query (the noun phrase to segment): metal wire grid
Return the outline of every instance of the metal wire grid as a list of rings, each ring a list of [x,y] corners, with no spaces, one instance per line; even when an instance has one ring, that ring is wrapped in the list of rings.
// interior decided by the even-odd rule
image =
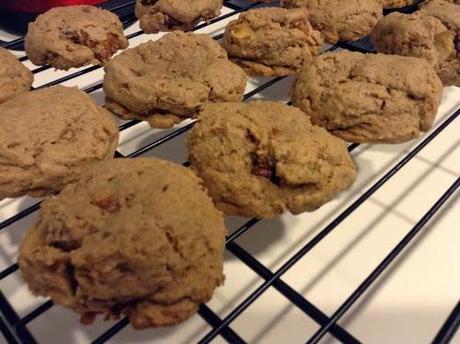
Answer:
[[[256,218],[251,219],[226,238],[226,248],[265,281],[259,286],[225,317],[221,319],[208,307],[204,304],[200,306],[198,313],[212,328],[198,343],[208,343],[220,334],[228,343],[246,343],[231,327],[231,323],[268,289],[273,287],[298,308],[320,325],[319,330],[306,342],[317,343],[325,334],[329,333],[342,343],[359,343],[360,341],[337,323],[347,311],[411,242],[422,229],[460,187],[460,177],[455,181],[401,240],[362,282],[338,309],[329,317],[280,278],[331,232],[340,229],[339,225],[397,173],[460,115],[460,107],[445,120],[429,135],[404,156],[397,164],[388,171],[318,233],[279,268],[273,272],[265,266],[235,241],[261,220]],[[47,301],[20,319],[5,295],[0,290],[0,330],[9,343],[35,343],[36,341],[27,328],[28,324],[53,306],[52,301]],[[448,343],[456,332],[460,324],[460,301],[454,308],[434,338],[433,343]],[[182,134],[191,128],[195,123],[190,123],[125,156],[117,151],[116,158],[130,158],[139,156],[156,147]],[[258,5],[257,3],[245,6],[224,0],[225,5],[230,8],[231,12],[196,27],[195,30],[228,18]],[[129,324],[128,318],[124,317],[93,341],[93,343],[104,343]],[[40,201],[0,223],[1,231],[39,209]],[[365,52],[372,52],[367,40],[363,40],[352,43],[341,43],[327,50],[343,48]],[[92,66],[76,72],[72,73],[41,86],[46,87],[62,83],[100,68],[100,66]],[[245,101],[283,79],[277,76],[244,95]],[[14,264],[0,272],[0,281],[18,271],[18,265]],[[7,48],[14,48],[23,45],[23,38],[2,45]],[[83,90],[90,94],[103,87],[101,82]],[[139,123],[135,119],[122,125],[118,128],[123,131]],[[132,6],[135,1],[128,1],[124,4],[110,9],[114,11]],[[50,68],[50,66],[43,66],[33,70],[34,75]],[[141,35],[143,31],[138,31],[128,36],[128,40]],[[352,144],[348,147],[351,153],[359,144]],[[213,39],[220,39],[223,35],[216,35]],[[25,61],[28,57],[21,57],[20,61]],[[411,11],[414,7],[403,10]]]

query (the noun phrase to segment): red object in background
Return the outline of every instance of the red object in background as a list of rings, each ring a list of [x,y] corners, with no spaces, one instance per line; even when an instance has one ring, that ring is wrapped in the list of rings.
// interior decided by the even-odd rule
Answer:
[[[54,7],[76,5],[85,4],[90,5],[94,5],[106,2],[102,0],[0,0],[0,30],[6,30],[20,35],[26,34],[28,23],[35,20],[36,16]]]
[[[13,11],[31,13],[42,13],[53,7],[75,5],[84,4],[95,5],[106,1],[103,0],[19,0],[0,0],[0,8],[4,8]]]

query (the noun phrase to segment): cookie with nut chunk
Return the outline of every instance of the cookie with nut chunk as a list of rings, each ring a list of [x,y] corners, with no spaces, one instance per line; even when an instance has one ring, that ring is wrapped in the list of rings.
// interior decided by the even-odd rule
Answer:
[[[230,22],[225,31],[223,44],[229,55],[230,59],[242,67],[251,76],[283,76],[295,73],[307,59],[318,54],[322,43],[321,34],[311,26],[308,20],[308,11],[303,8],[290,9],[276,8],[262,8],[243,12],[237,20]]]
[[[81,5],[77,6],[55,7],[37,17],[35,21],[29,24],[28,30],[25,40],[25,48],[28,56],[33,63],[37,65],[49,64],[57,69],[67,70],[73,67],[79,67],[91,64],[105,64],[117,50],[126,48],[129,43],[123,33],[123,27],[117,15],[109,11],[92,6]]]
[[[189,158],[193,168],[203,180],[218,208],[228,214],[255,217],[272,218],[286,211],[296,214],[306,211],[312,211],[329,201],[340,191],[350,186],[356,177],[356,168],[350,157],[344,142],[330,134],[322,128],[312,125],[308,117],[299,109],[282,103],[270,101],[258,101],[247,103],[231,103],[209,104],[199,113],[197,125],[193,128],[188,140]]]

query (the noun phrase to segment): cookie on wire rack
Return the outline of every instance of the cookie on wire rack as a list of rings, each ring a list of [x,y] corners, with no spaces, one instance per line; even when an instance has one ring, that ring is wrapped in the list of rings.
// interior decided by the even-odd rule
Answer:
[[[200,112],[197,123],[191,132],[188,141],[189,157],[192,167],[203,180],[218,208],[227,214],[254,217],[273,218],[286,211],[296,214],[306,211],[312,211],[329,201],[339,192],[350,186],[356,178],[356,169],[344,142],[330,134],[322,128],[312,125],[308,117],[297,108],[273,101],[257,101],[246,103],[230,103],[209,104]]]
[[[207,35],[201,35],[177,31],[167,34],[156,41],[150,41],[123,52],[105,66],[104,87],[107,108],[122,119],[136,119],[148,121],[152,127],[163,128],[168,128],[185,119],[194,117],[206,102],[238,101],[242,99],[246,84],[246,75],[240,67],[228,60],[226,52],[217,42]]]
[[[168,31],[181,30],[186,31],[190,30],[201,21],[207,21],[218,16],[223,4],[223,0],[136,0],[135,14],[140,20],[140,26],[145,33],[156,33],[162,31]]]
[[[298,73],[293,89],[292,96],[293,103],[309,115],[313,123],[323,127],[333,134],[349,142],[367,142],[398,143],[407,141],[417,137],[423,132],[429,130],[435,118],[442,94],[442,83],[432,66],[425,60],[419,58],[380,54],[364,54],[357,52],[341,51],[337,53],[327,53],[314,58]]]
[[[29,24],[28,30],[25,40],[25,49],[30,60],[37,65],[43,65],[48,64],[57,69],[67,70],[73,67],[79,67],[91,64],[105,64],[117,50],[126,48],[129,42],[124,35],[122,24],[117,15],[109,11],[91,6],[79,5],[77,6],[55,7],[37,17],[35,21]]]
[[[77,183],[69,185],[58,195],[45,200],[41,206],[38,222],[27,231],[21,245],[18,262],[23,277],[34,294],[52,298],[55,303],[79,312],[83,323],[91,323],[98,314],[105,314],[107,318],[128,315],[133,328],[143,328],[173,325],[185,320],[197,312],[200,303],[208,301],[212,296],[215,288],[223,283],[223,254],[226,231],[222,214],[217,210],[201,184],[201,180],[189,169],[173,163],[151,158],[115,159],[101,163],[85,172]]]
[[[276,8],[261,8],[247,11],[241,14],[238,19],[229,23],[225,30],[223,45],[227,51],[231,60],[241,66],[248,75],[259,76],[283,76],[295,73],[303,64],[305,60],[319,53],[322,42],[321,34],[311,26],[308,20],[308,10],[301,8],[290,9]]]
[[[108,111],[97,105],[90,96],[76,88],[54,86],[22,94],[0,105],[0,199],[27,195],[39,197],[59,192],[66,184],[76,181],[82,172],[101,161],[113,158],[118,142],[118,128],[113,118]]]
[[[376,0],[282,0],[280,1],[282,7],[291,8],[304,7],[309,11],[309,20],[315,29],[321,32],[325,41],[328,43],[334,44],[340,41],[354,41],[367,35],[372,29],[383,14],[382,4]]]

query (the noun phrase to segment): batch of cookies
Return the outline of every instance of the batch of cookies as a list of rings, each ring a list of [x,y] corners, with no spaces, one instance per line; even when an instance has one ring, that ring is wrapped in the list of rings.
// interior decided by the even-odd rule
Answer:
[[[319,208],[355,181],[357,170],[344,143],[401,143],[415,138],[432,126],[442,95],[442,86],[460,85],[460,0],[425,0],[413,14],[394,12],[383,17],[383,8],[407,6],[412,0],[282,0],[280,6],[250,9],[228,24],[221,44],[207,35],[187,32],[200,22],[219,16],[222,0],[179,1],[175,0],[137,0],[136,13],[145,32],[173,31],[160,38],[112,55],[129,45],[117,15],[88,5],[54,8],[31,23],[24,43],[31,62],[65,70],[90,64],[104,64],[105,107],[98,106],[86,93],[75,88],[55,86],[30,91],[34,76],[11,53],[0,47],[0,199],[24,196],[44,197],[37,223],[28,231],[20,247],[19,267],[33,294],[50,297],[56,303],[79,312],[83,323],[91,323],[98,313],[110,318],[126,314],[135,329],[177,324],[195,314],[200,304],[211,299],[214,289],[223,283],[223,255],[226,233],[223,214],[272,219],[286,211],[297,214]],[[154,128],[168,128],[188,118],[198,119],[188,138],[190,168],[154,158],[114,159],[119,133],[113,114],[120,118],[146,121]],[[242,102],[248,76],[284,76],[294,74],[295,80],[291,93],[293,106],[271,101]],[[357,40],[370,34],[378,54],[343,51],[319,54],[323,44]]]

